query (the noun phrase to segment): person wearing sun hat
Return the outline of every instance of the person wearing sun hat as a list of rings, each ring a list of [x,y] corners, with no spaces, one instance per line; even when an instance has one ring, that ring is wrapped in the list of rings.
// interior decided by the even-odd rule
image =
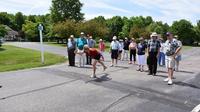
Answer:
[[[121,60],[122,58],[122,54],[124,46],[124,43],[122,39],[120,39],[119,42],[119,50],[118,59]]]
[[[99,46],[98,47],[101,54],[101,58],[104,62],[104,56],[105,48],[105,44],[103,40],[104,39],[99,39]]]
[[[68,54],[69,66],[75,66],[75,54],[76,46],[76,42],[74,38],[74,35],[70,35],[70,39],[69,37],[67,45]]]
[[[110,50],[112,62],[110,66],[111,67],[115,66],[114,65],[114,61],[117,66],[118,59],[119,47],[119,42],[117,40],[117,36],[114,36],[113,39],[112,43],[111,41]]]
[[[76,41],[77,48],[76,52],[77,50],[76,54],[78,54],[79,67],[84,67],[85,63],[85,59],[86,57],[83,49],[84,45],[88,44],[87,43],[87,40],[86,40],[84,32],[81,32],[80,36]]]
[[[157,70],[157,60],[159,55],[160,49],[161,46],[159,41],[157,40],[158,34],[155,32],[153,32],[150,36],[151,38],[148,42],[147,48],[148,56],[148,63],[149,71],[148,75],[152,75],[156,76]]]
[[[147,46],[145,42],[144,43],[144,38],[142,37],[140,37],[139,40],[140,41],[137,45],[137,53],[138,67],[137,71],[139,71],[143,72],[144,70],[144,65],[146,64],[145,57],[145,53]]]
[[[174,74],[172,73],[174,73],[175,63],[175,59],[177,55],[181,49],[181,47],[177,40],[176,40],[171,32],[167,32],[166,34],[167,38],[167,41],[165,43],[165,48],[166,60],[165,64],[166,62],[166,66],[168,70],[168,78],[167,78],[163,81],[168,82],[168,85],[172,85],[173,83],[172,79]]]
[[[123,52],[122,60],[124,60],[128,61],[128,58],[129,46],[130,43],[127,37],[125,37],[124,45]]]

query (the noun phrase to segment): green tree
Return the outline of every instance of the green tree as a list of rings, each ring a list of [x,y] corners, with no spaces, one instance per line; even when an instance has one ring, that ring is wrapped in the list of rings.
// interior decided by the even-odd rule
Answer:
[[[147,31],[146,28],[134,27],[132,27],[130,31],[129,37],[138,39],[139,38],[141,37],[148,38],[150,34],[151,33]]]
[[[38,30],[37,25],[38,27],[38,24],[31,21],[27,21],[26,19],[25,23],[24,25],[23,23],[22,30],[25,34],[25,38],[26,38],[31,41],[39,41]]]
[[[60,21],[65,21],[67,19],[71,19],[77,21],[83,20],[84,18],[83,19],[84,14],[82,12],[81,14],[81,9],[83,5],[79,0],[52,0],[52,5],[50,9],[51,11],[51,17],[53,22],[56,23]]]
[[[28,17],[28,21],[30,21],[34,23],[36,22],[36,15],[29,15]]]
[[[67,21],[59,22],[56,24],[54,24],[53,29],[53,33],[57,38],[58,36],[57,40],[63,40],[62,41],[63,44],[65,39],[66,40],[70,35],[76,35],[76,27],[77,25],[75,21],[71,20],[65,20]],[[60,41],[56,41],[58,42]]]
[[[6,26],[4,26],[0,24],[0,37],[4,37],[7,33],[7,31],[5,27]]]
[[[96,39],[103,38],[103,39],[108,40],[110,39],[106,37],[109,37],[107,36],[109,32],[108,29],[105,24],[102,24],[102,23],[95,20],[89,20],[91,21],[87,21],[81,24],[78,25],[81,25],[78,30],[80,32],[82,31],[86,33],[87,34],[89,34],[93,36],[95,40]]]
[[[123,25],[124,26],[122,18],[119,16],[115,16],[112,18],[107,20],[107,27],[108,27],[110,32],[110,36],[114,36],[115,34],[117,37],[122,30]]]
[[[179,39],[184,43],[182,44],[186,44],[190,45],[194,42],[195,38],[195,33],[193,29],[194,28],[190,21],[189,21],[182,19],[183,20],[173,22],[172,26],[171,27],[171,31],[175,34],[179,36]]]
[[[122,28],[122,33],[119,34],[123,34],[120,36],[129,36],[129,33],[133,25],[131,20],[126,17],[123,17],[123,22],[124,24]]]
[[[23,14],[21,12],[17,12],[19,13],[16,13],[15,18],[15,22],[17,26],[17,30],[20,31],[18,30],[22,30],[22,26],[25,22],[25,20]]]

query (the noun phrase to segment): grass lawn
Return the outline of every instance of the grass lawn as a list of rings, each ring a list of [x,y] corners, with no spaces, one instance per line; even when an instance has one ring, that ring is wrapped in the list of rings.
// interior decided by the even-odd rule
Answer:
[[[183,46],[182,49],[184,51],[186,51],[192,49],[192,46]]]
[[[57,63],[61,63],[66,61],[65,57],[64,56],[60,56],[53,54],[49,53],[45,53],[45,64],[41,64],[40,57],[40,52],[38,51],[33,50],[29,49],[21,48],[12,46],[4,45],[1,47],[0,48],[0,72],[11,71],[15,70],[24,69],[30,68],[39,67],[56,64]]]

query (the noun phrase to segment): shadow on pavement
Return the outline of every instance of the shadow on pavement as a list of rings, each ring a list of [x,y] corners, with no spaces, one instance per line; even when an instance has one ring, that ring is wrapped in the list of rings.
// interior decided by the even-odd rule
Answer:
[[[189,87],[197,89],[200,89],[200,87],[195,85],[182,82],[174,82],[174,84],[181,86]]]
[[[109,81],[113,79],[108,77],[110,75],[108,74],[104,74],[103,76],[99,77],[98,77],[93,81],[98,82],[100,82]]]

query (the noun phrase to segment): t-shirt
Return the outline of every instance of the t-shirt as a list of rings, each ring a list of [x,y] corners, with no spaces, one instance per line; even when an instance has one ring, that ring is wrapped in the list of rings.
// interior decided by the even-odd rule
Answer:
[[[129,46],[129,48],[133,50],[136,49],[137,45],[136,42],[131,42]]]
[[[176,39],[174,39],[171,41],[167,40],[165,43],[165,53],[167,56],[171,56],[174,55],[178,47],[180,47],[180,45]]]
[[[117,41],[112,41],[110,46],[112,50],[119,50],[119,42]]]
[[[119,42],[119,50],[122,51],[124,47],[124,46],[123,42]]]
[[[96,43],[95,40],[91,39],[90,40],[89,38],[87,43],[90,48],[94,48]]]
[[[68,42],[67,45],[68,49],[75,49],[76,48],[76,44],[75,40],[69,39],[68,38]]]
[[[88,54],[91,58],[95,58],[97,56],[101,54],[94,48],[90,48]]]
[[[125,41],[124,44],[124,50],[129,50],[129,46],[130,42],[129,41]]]
[[[149,52],[158,52],[158,50],[159,50],[161,46],[159,41],[158,40],[154,40],[152,39],[148,41],[148,46],[147,47],[149,48]]]
[[[100,42],[99,45],[99,50],[101,51],[105,51],[105,43],[104,42]]]
[[[145,50],[147,47],[148,46],[144,43],[139,43],[137,46],[138,51],[137,54],[140,55],[145,55]]]
[[[77,42],[77,46],[79,50],[83,50],[84,45],[88,44],[87,43],[87,40],[84,38],[78,38],[76,44]]]

